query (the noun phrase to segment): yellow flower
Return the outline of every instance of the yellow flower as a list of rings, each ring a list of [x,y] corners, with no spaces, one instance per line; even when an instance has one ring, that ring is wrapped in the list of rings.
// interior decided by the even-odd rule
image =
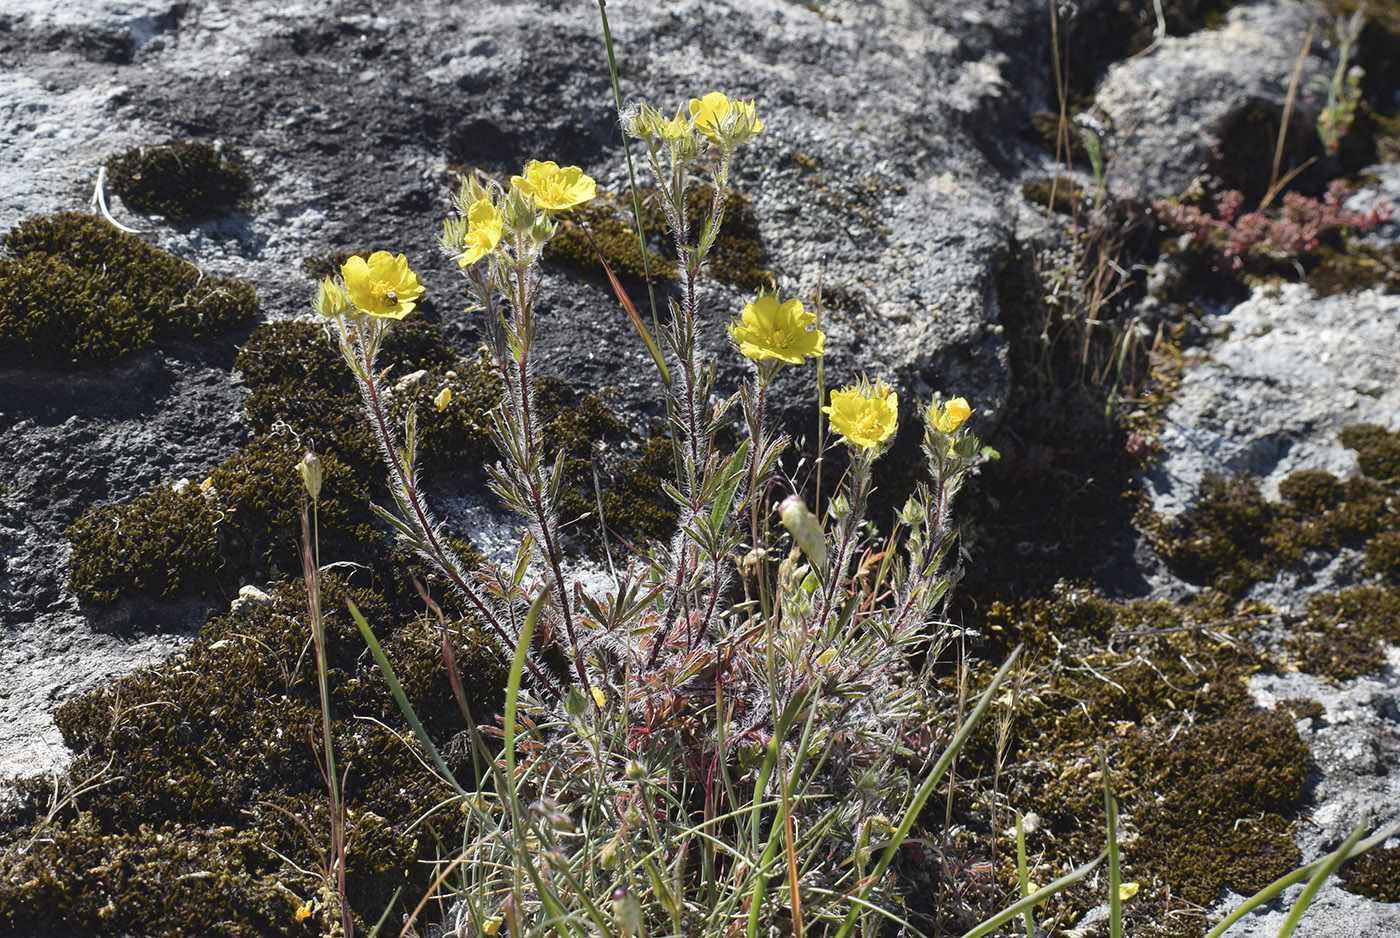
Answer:
[[[441,390],[433,399],[435,406],[439,412],[444,411],[447,407],[452,399],[452,393],[451,388],[444,386]]]
[[[525,167],[524,176],[512,176],[511,184],[524,195],[533,199],[536,206],[549,211],[557,211],[572,208],[596,197],[596,182],[576,166],[560,167],[552,161],[531,160]]]
[[[764,124],[756,119],[753,101],[747,103],[729,98],[721,92],[710,92],[700,99],[690,99],[689,110],[696,127],[712,141],[736,143],[763,132]]]
[[[487,919],[483,924],[483,932],[488,937],[496,935],[499,931],[503,923],[503,917],[498,914]]]
[[[1136,882],[1126,882],[1120,884],[1118,888],[1119,898],[1120,902],[1125,902],[1133,898],[1138,892],[1141,886]]]
[[[940,407],[931,408],[929,413],[930,421],[934,429],[943,434],[951,434],[961,427],[973,411],[964,397],[957,397]]]
[[[359,256],[352,257],[340,268],[349,298],[357,310],[375,317],[401,319],[413,309],[425,290],[414,273],[408,268],[406,257],[402,254],[395,256],[385,251],[377,251],[367,259]]]
[[[602,690],[594,686],[591,690],[592,697],[597,707],[601,709],[605,707],[607,702],[606,696]]]
[[[458,262],[460,266],[465,267],[479,260],[494,250],[501,239],[503,231],[502,217],[489,199],[483,198],[472,203],[468,210],[467,219],[469,226],[465,239],[465,252]]]
[[[694,125],[689,117],[683,116],[684,112],[678,108],[675,118],[669,119],[658,116],[655,123],[656,132],[664,139],[671,141],[683,139],[693,131]]]
[[[308,900],[296,909],[294,915],[295,921],[299,923],[306,921],[313,913],[314,900]]]
[[[863,378],[859,384],[831,392],[831,404],[822,410],[829,416],[831,427],[853,446],[866,450],[878,448],[893,436],[897,427],[898,411],[898,395],[880,379],[873,385]]]
[[[805,310],[800,300],[790,299],[780,305],[776,296],[760,294],[757,299],[743,308],[740,321],[731,321],[727,330],[744,356],[757,360],[777,360],[800,365],[805,358],[823,355],[825,335],[816,325],[816,316]]]

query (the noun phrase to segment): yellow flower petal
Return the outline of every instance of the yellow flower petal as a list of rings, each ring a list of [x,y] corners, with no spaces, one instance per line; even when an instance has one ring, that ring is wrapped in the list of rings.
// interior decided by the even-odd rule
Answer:
[[[955,432],[968,418],[972,412],[971,408],[965,398],[959,397],[950,401],[934,412],[932,422],[935,429],[941,433],[948,434]]]
[[[425,290],[414,273],[408,267],[405,254],[395,256],[385,251],[377,251],[367,259],[359,256],[351,257],[341,268],[347,294],[355,308],[369,315],[382,318],[401,319],[413,309]]]
[[[719,92],[711,92],[698,99],[691,99],[689,103],[690,114],[696,128],[712,141],[737,143],[761,133],[764,125],[755,116],[754,103],[734,100]]]
[[[503,233],[503,221],[500,214],[489,199],[481,199],[471,204],[467,212],[468,229],[465,239],[466,251],[459,260],[459,265],[465,267],[476,262],[494,250],[499,243]]]
[[[872,385],[863,378],[860,384],[831,392],[830,405],[822,409],[829,417],[831,427],[853,446],[863,449],[876,449],[890,439],[897,429],[898,413],[898,395],[881,380]]]
[[[512,185],[524,195],[532,199],[537,207],[550,211],[566,210],[593,199],[596,195],[596,182],[576,166],[560,167],[552,161],[531,160],[525,167],[524,176],[512,176]]]
[[[452,392],[450,387],[443,387],[439,393],[433,399],[436,407],[439,412],[444,411],[447,407],[452,399]]]
[[[598,708],[603,708],[607,705],[607,700],[603,691],[596,687],[591,688],[591,693],[594,701]]]
[[[806,358],[823,355],[826,335],[816,327],[816,316],[805,310],[800,300],[790,299],[780,304],[776,296],[760,294],[756,300],[746,305],[741,314],[741,321],[732,321],[727,330],[744,356],[757,360],[771,359],[800,365]]]
[[[1138,882],[1126,882],[1120,884],[1118,888],[1119,900],[1125,902],[1131,899],[1138,893],[1140,886]]]

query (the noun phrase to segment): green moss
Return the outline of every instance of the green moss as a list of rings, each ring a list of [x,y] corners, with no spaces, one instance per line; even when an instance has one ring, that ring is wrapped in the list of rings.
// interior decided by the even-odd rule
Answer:
[[[309,636],[304,588],[295,579],[275,589],[266,602],[249,602],[210,622],[185,655],[128,676],[62,706],[54,718],[67,743],[78,751],[73,778],[100,777],[104,782],[78,798],[82,810],[66,809],[39,830],[34,849],[11,848],[0,860],[0,931],[27,933],[263,936],[325,934],[330,924],[319,916],[298,925],[291,914],[302,901],[320,894],[329,826],[324,788],[313,745],[320,732],[314,663],[305,652]],[[436,838],[451,837],[454,818],[425,812],[451,793],[422,766],[423,758],[346,610],[348,597],[370,618],[416,712],[443,747],[462,726],[441,661],[441,634],[435,620],[396,616],[381,598],[329,576],[323,588],[333,732],[349,805],[349,893],[359,927],[374,923],[399,885],[410,898],[424,894],[433,871]],[[473,713],[482,720],[498,709],[505,673],[502,655],[468,622],[454,622],[448,630]]]
[[[1391,530],[1381,533],[1367,542],[1364,552],[1366,570],[1380,575],[1391,585],[1400,585],[1400,531]]]
[[[1124,846],[1125,878],[1143,882],[1143,890],[1126,909],[1128,934],[1177,938],[1201,935],[1205,918],[1166,912],[1183,904],[1211,905],[1226,887],[1248,894],[1291,869],[1299,860],[1291,829],[1309,759],[1292,711],[1262,712],[1255,707],[1245,685],[1250,674],[1270,665],[1237,636],[1260,610],[1232,603],[1213,592],[1185,608],[1166,603],[1108,601],[1084,588],[1061,585],[1051,596],[996,606],[984,624],[997,643],[1025,643],[1030,668],[1020,682],[1019,704],[1007,717],[1002,799],[1022,812],[1035,811],[1041,820],[1028,845],[1040,864],[1031,874],[1038,883],[1097,854],[1103,843],[1103,804],[1097,750],[1104,746],[1124,819],[1136,835]],[[1056,918],[1067,926],[1102,900],[1102,881],[1059,895],[1038,918]],[[996,757],[995,730],[987,729],[983,741],[960,758],[963,774],[989,773]],[[990,818],[985,797],[963,806],[964,818],[1006,829],[1005,816]],[[1014,883],[1014,862],[1007,858],[997,870],[1004,885]]]
[[[751,209],[749,197],[730,189],[725,195],[723,220],[708,262],[708,273],[717,280],[745,292],[754,292],[761,288],[772,289],[776,276],[763,265],[763,252],[756,216]],[[701,186],[687,192],[687,216],[693,220],[707,218],[714,199],[713,187]]]
[[[661,481],[675,477],[669,438],[655,427],[635,455],[623,455],[619,446],[626,437],[626,427],[596,396],[576,394],[559,380],[541,380],[536,401],[547,424],[544,436],[552,450],[565,460],[565,474],[570,484],[561,494],[559,512],[566,521],[585,519],[567,530],[577,540],[595,547],[602,543],[602,526],[596,521],[600,497],[604,523],[611,535],[631,539],[657,540],[673,533],[677,518],[674,502],[665,494]],[[595,450],[594,441],[604,443],[607,448]],[[601,485],[601,497],[594,483]]]
[[[4,239],[8,254],[0,263],[0,360],[83,365],[114,360],[168,337],[201,338],[229,331],[254,319],[258,306],[252,287],[247,282],[204,276],[199,270],[94,217],[76,212],[31,218],[10,231]]]
[[[1298,720],[1308,719],[1315,721],[1321,721],[1325,715],[1325,707],[1319,702],[1313,698],[1288,698],[1280,701],[1276,709],[1281,712],[1285,712],[1291,715],[1293,719]]]
[[[1384,649],[1373,639],[1346,622],[1320,622],[1311,619],[1289,637],[1288,647],[1300,670],[1339,681],[1349,680],[1382,670],[1385,664]]]
[[[196,827],[166,821],[140,827],[133,832],[108,833],[86,812],[69,821],[47,828],[31,849],[3,858],[8,881],[0,885],[0,922],[18,934],[114,935],[141,934],[157,938],[181,938],[194,934],[247,935],[316,935],[314,927],[293,925],[298,894],[268,874],[265,843],[255,831]]]
[[[1392,245],[1378,247],[1346,240],[1341,248],[1328,245],[1320,246],[1317,253],[1317,262],[1308,275],[1308,284],[1318,295],[1351,294],[1382,284],[1388,293],[1400,292],[1400,246]]]
[[[110,602],[127,589],[164,597],[190,592],[209,592],[221,561],[216,526],[220,519],[212,500],[193,485],[182,489],[162,485],[126,504],[102,507],[83,516],[65,532],[74,549],[69,562],[70,588],[84,601]]]
[[[1163,522],[1158,531],[1157,550],[1173,571],[1188,581],[1207,584],[1228,593],[1239,593],[1258,580],[1269,578],[1284,560],[1275,553],[1270,535],[1275,513],[1259,492],[1257,481],[1244,473],[1228,479],[1210,474],[1201,482],[1197,498],[1188,511],[1179,517]]]
[[[1390,480],[1400,478],[1400,435],[1375,425],[1356,425],[1342,430],[1337,436],[1341,443],[1356,452],[1359,468],[1366,475],[1377,480]]]
[[[284,424],[318,452],[335,455],[367,479],[379,475],[380,456],[367,421],[356,382],[321,322],[281,321],[262,325],[251,334],[233,364],[251,390],[243,406],[253,428],[262,434]],[[428,372],[411,397],[419,412],[420,443],[427,458],[480,451],[484,413],[500,396],[489,391],[490,379],[482,375],[483,364],[464,362],[445,344],[434,326],[421,320],[400,322],[387,338],[378,363],[389,370],[389,380],[422,370]],[[459,401],[440,416],[430,399],[446,384]]]
[[[1055,211],[1065,214],[1072,214],[1077,210],[1080,200],[1077,188],[1070,179],[1038,179],[1022,185],[1022,194],[1028,201],[1047,207],[1052,207]]]
[[[1389,535],[1377,535],[1386,524],[1390,491],[1371,478],[1359,477],[1340,482],[1326,472],[1308,470],[1289,476],[1280,483],[1281,503],[1266,503],[1259,491],[1257,481],[1244,473],[1229,479],[1208,475],[1201,483],[1196,501],[1188,511],[1174,519],[1156,522],[1156,548],[1173,571],[1189,581],[1207,584],[1235,595],[1295,564],[1307,550],[1335,552],[1339,547],[1372,539],[1366,546],[1368,555],[1376,554],[1376,563],[1384,565]],[[1392,437],[1380,430],[1380,439],[1367,428],[1350,428],[1341,435],[1367,450],[1362,469],[1385,470]]]
[[[557,233],[546,249],[546,259],[582,270],[601,272],[594,246],[600,251],[615,275],[639,280],[644,279],[648,267],[653,280],[666,283],[676,277],[676,262],[651,245],[646,248],[645,265],[633,221],[631,204],[608,194],[576,210],[577,218],[560,219]],[[654,208],[644,213],[644,224],[650,236],[659,237],[662,231],[660,211]],[[584,230],[585,226],[594,239],[590,242]],[[655,198],[649,191],[646,197]]]
[[[1362,857],[1344,867],[1339,874],[1339,879],[1343,887],[1349,891],[1382,902],[1391,903],[1400,902],[1400,847],[1382,847],[1371,851]]]
[[[1289,476],[1280,482],[1279,488],[1280,496],[1299,511],[1308,514],[1321,514],[1335,507],[1342,497],[1342,486],[1339,480],[1329,472],[1318,470],[1302,470]]]
[[[452,368],[434,369],[417,385],[411,401],[416,408],[420,450],[428,467],[475,473],[498,456],[490,435],[490,414],[503,398],[499,371],[484,353],[473,360],[460,360]],[[452,396],[445,407],[439,408],[435,400],[445,388]]]
[[[223,550],[238,570],[285,574],[300,570],[301,512],[305,494],[298,466],[306,446],[290,432],[273,432],[260,436],[215,468],[210,476],[215,499],[224,517],[219,531]],[[325,477],[317,512],[322,557],[338,560],[368,562],[383,558],[389,540],[372,525],[368,489],[365,480],[330,452],[319,453]]]
[[[110,187],[136,212],[163,215],[172,220],[207,218],[236,203],[247,195],[252,181],[236,148],[197,141],[173,140],[163,145],[136,148],[108,159],[106,165]]]
[[[707,272],[717,280],[743,291],[752,291],[771,284],[775,276],[763,266],[763,252],[756,219],[747,197],[731,189],[725,196],[723,220],[709,258]],[[644,276],[642,257],[633,225],[631,204],[611,196],[578,210],[613,272],[639,280]],[[545,254],[550,260],[584,270],[600,271],[595,251],[577,221],[563,219]],[[678,276],[673,244],[667,239],[647,247],[647,262],[654,280],[665,282]],[[697,186],[685,193],[688,224],[697,225],[710,215],[715,195],[713,186]],[[639,194],[643,201],[643,226],[650,237],[662,238],[665,221],[653,190],[643,189]]]

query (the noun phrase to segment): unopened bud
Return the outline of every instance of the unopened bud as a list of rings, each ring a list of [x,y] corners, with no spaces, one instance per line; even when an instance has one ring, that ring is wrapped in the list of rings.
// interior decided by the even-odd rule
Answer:
[[[298,466],[305,488],[313,502],[317,501],[322,487],[323,477],[323,470],[320,460],[313,451],[307,450]]]
[[[781,522],[789,532],[797,545],[807,557],[810,563],[820,571],[824,571],[827,557],[826,539],[819,520],[807,507],[801,497],[795,494],[789,496],[780,504],[779,511]]]

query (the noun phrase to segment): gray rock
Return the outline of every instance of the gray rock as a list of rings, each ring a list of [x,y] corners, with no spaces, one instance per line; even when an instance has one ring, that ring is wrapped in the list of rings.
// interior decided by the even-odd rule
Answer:
[[[1175,400],[1166,411],[1161,441],[1167,452],[1150,476],[1154,510],[1170,515],[1180,511],[1193,497],[1205,473],[1231,474],[1245,470],[1259,477],[1265,497],[1276,498],[1278,481],[1302,468],[1325,469],[1344,479],[1357,472],[1354,454],[1335,439],[1338,430],[1365,422],[1400,429],[1400,391],[1395,382],[1396,361],[1400,359],[1400,299],[1377,289],[1350,296],[1315,297],[1305,284],[1266,288],[1208,323],[1216,336],[1187,369]]]
[[[1216,156],[1219,137],[1250,111],[1263,109],[1276,120],[1283,111],[1295,65],[1317,11],[1313,5],[1297,0],[1259,0],[1231,8],[1221,29],[1202,30],[1183,37],[1167,37],[1147,53],[1112,66],[1096,91],[1095,110],[1108,124],[1104,150],[1113,157],[1111,181],[1118,196],[1142,203],[1154,198],[1173,196],[1183,192]],[[1324,42],[1319,33],[1304,64],[1299,89],[1305,89],[1314,76],[1331,77]],[[1294,102],[1293,126],[1296,133],[1310,133],[1318,105],[1301,93]],[[1259,167],[1244,168],[1268,180],[1270,149]],[[1264,149],[1271,148],[1273,129],[1257,128]]]
[[[0,38],[7,79],[0,83],[0,112],[13,116],[0,143],[0,229],[39,214],[87,207],[103,159],[135,146],[179,138],[220,139],[241,149],[257,182],[252,206],[197,225],[140,217],[109,193],[116,218],[216,275],[245,277],[255,284],[268,319],[306,314],[314,285],[297,272],[305,258],[366,246],[405,252],[426,283],[450,339],[469,351],[480,341],[474,322],[458,316],[457,272],[434,243],[451,194],[450,163],[509,175],[531,156],[579,164],[616,192],[627,179],[596,11],[552,2],[468,6],[420,0],[374,11],[345,2],[204,4],[101,0],[66,6],[23,0],[6,6]],[[1047,23],[1031,0],[1003,0],[973,11],[957,4],[833,3],[818,10],[783,1],[691,3],[610,7],[627,99],[644,98],[666,108],[713,89],[756,100],[768,131],[740,154],[733,183],[751,197],[767,265],[786,294],[843,296],[826,309],[828,383],[845,383],[864,371],[891,379],[910,408],[935,392],[964,394],[992,414],[1005,398],[1008,378],[994,285],[1010,233],[1009,187],[998,167],[1013,158],[1025,98],[1041,92]],[[2,652],[11,691],[0,769],[18,768],[33,733],[52,733],[47,711],[85,686],[57,665],[69,648],[84,648],[107,678],[131,664],[106,657],[111,643],[177,649],[203,616],[192,604],[122,603],[101,614],[79,608],[66,586],[64,528],[85,512],[186,476],[198,480],[247,437],[238,412],[242,391],[230,370],[236,335],[216,351],[166,350],[55,382],[49,373],[8,368],[0,378],[0,479],[7,480],[0,615],[7,646],[38,649],[21,664]],[[654,371],[606,286],[565,269],[546,275],[539,372],[566,376],[578,387],[603,393],[641,426],[658,411]],[[706,346],[721,358],[721,389],[733,388],[747,365],[729,350],[721,325],[740,311],[745,295],[708,283],[702,295]],[[779,384],[778,410],[797,421],[813,414],[813,372],[794,369]]]

